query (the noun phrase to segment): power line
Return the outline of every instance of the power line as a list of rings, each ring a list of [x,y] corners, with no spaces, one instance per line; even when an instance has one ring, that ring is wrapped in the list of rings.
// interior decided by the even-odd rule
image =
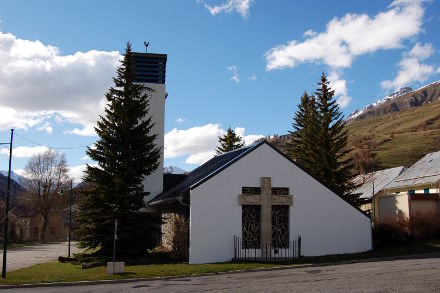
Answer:
[[[25,137],[17,133],[15,133],[15,135],[26,141],[31,143],[35,145],[47,147],[51,149],[63,150],[67,150],[78,149],[88,147],[88,145],[83,145],[71,147],[62,147],[50,146],[39,143]]]

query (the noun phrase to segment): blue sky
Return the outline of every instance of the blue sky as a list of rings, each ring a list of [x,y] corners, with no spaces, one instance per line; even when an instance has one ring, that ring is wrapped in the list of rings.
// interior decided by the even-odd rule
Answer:
[[[103,98],[112,81],[120,54],[124,49],[127,40],[132,41],[134,51],[144,52],[143,41],[150,41],[149,52],[168,53],[165,131],[165,165],[175,165],[189,171],[213,155],[218,137],[230,126],[243,136],[248,143],[263,135],[284,134],[291,128],[291,121],[303,91],[314,91],[321,72],[325,72],[332,81],[343,112],[347,116],[354,110],[374,101],[404,86],[417,87],[440,79],[439,35],[440,19],[440,1],[272,1],[253,0],[117,1],[15,1],[0,0],[0,138],[0,142],[8,142],[11,128],[16,130],[14,149],[13,169],[20,172],[31,155],[50,147],[65,147],[74,149],[63,149],[74,176],[78,178],[86,163],[93,163],[85,157],[85,145],[91,145],[97,138],[93,133],[93,126],[104,107]],[[0,151],[0,169],[7,169],[7,150]]]

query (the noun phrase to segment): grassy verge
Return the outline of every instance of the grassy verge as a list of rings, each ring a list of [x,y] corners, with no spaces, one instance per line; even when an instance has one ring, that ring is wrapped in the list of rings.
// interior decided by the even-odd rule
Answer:
[[[257,263],[253,262],[239,263],[223,263],[192,265],[190,264],[156,264],[146,265],[126,266],[126,273],[112,276],[107,276],[105,267],[99,267],[88,269],[82,269],[80,265],[65,263],[52,262],[36,265],[8,273],[6,280],[0,280],[0,285],[11,284],[24,284],[54,282],[62,282],[92,280],[100,280],[153,277],[173,276],[182,275],[187,276],[195,274],[210,273],[250,269],[257,269],[291,265],[328,263],[362,259],[427,253],[440,252],[440,240],[407,245],[364,253],[325,256],[317,257],[304,257],[291,262],[279,263]]]
[[[278,264],[262,263],[229,263],[207,264],[194,265],[186,264],[155,264],[147,265],[125,266],[126,273],[108,276],[105,267],[99,267],[88,269],[82,269],[80,265],[76,265],[68,263],[49,262],[49,263],[40,264],[8,273],[6,279],[0,281],[0,285],[9,284],[26,284],[37,283],[60,282],[80,281],[89,280],[102,280],[151,277],[155,277],[189,275],[205,273],[212,273],[247,269],[268,268],[278,266]]]

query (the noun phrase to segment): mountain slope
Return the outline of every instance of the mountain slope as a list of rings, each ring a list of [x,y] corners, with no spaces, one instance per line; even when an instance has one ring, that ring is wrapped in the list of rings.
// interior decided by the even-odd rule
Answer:
[[[376,102],[366,106],[360,110],[357,110],[350,114],[346,121],[350,122],[357,120],[362,120],[401,111],[407,110],[411,108],[419,107],[423,105],[435,102],[440,100],[440,81],[436,81],[415,90],[408,87],[406,87],[395,93],[391,94]]]
[[[413,164],[427,153],[440,150],[440,101],[437,101],[424,104],[420,106],[401,111],[384,114],[368,119],[365,118],[353,121],[346,126],[349,131],[349,146],[355,149],[368,149],[375,155],[379,162],[381,168],[389,168],[403,165],[408,166]]]
[[[24,177],[22,177],[22,176],[18,174],[13,171],[11,171],[11,179],[12,179],[16,182],[20,184],[24,181]],[[0,170],[0,174],[6,177],[8,177],[8,171],[4,170]]]
[[[23,191],[24,191],[23,187],[18,183],[11,177],[10,194],[10,198],[11,202],[14,202],[21,193]],[[0,201],[4,200],[6,196],[7,187],[8,177],[0,173]]]
[[[405,110],[397,111],[386,114],[381,114],[367,118],[364,117],[351,120],[346,126],[349,132],[349,147],[355,152],[367,154],[367,157],[361,159],[373,159],[377,161],[376,165],[370,167],[376,170],[400,166],[410,166],[426,154],[432,152],[440,150],[440,101],[433,101],[417,107],[411,107]],[[284,152],[286,143],[289,139],[289,135],[276,135],[267,140]]]

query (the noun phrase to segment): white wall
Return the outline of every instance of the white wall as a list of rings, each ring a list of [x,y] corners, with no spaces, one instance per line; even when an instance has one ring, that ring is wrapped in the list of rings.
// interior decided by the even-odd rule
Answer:
[[[149,103],[150,108],[149,115],[152,115],[152,122],[155,123],[151,131],[151,134],[157,134],[157,137],[155,141],[156,146],[161,148],[161,155],[158,167],[154,173],[144,179],[144,191],[149,192],[151,194],[143,199],[147,202],[157,195],[161,193],[163,188],[163,167],[164,155],[163,151],[164,143],[164,124],[165,102],[165,84],[141,83],[146,87],[152,89],[152,97]]]
[[[294,196],[293,205],[290,209],[290,241],[295,240],[299,234],[302,238],[302,254],[306,256],[359,252],[371,250],[371,226],[370,219],[358,211],[312,178],[267,145],[263,145],[193,190],[191,192],[190,225],[190,263],[222,262],[231,260],[233,256],[233,235],[241,236],[241,207],[238,203],[238,197],[243,186],[260,186],[262,177],[272,177],[272,187],[290,187],[290,194]]]
[[[408,194],[397,194],[391,196],[379,197],[378,202],[379,200],[379,207],[378,211],[379,215],[379,222],[390,221],[395,220],[399,216],[403,216],[408,219],[409,215],[409,209]]]

